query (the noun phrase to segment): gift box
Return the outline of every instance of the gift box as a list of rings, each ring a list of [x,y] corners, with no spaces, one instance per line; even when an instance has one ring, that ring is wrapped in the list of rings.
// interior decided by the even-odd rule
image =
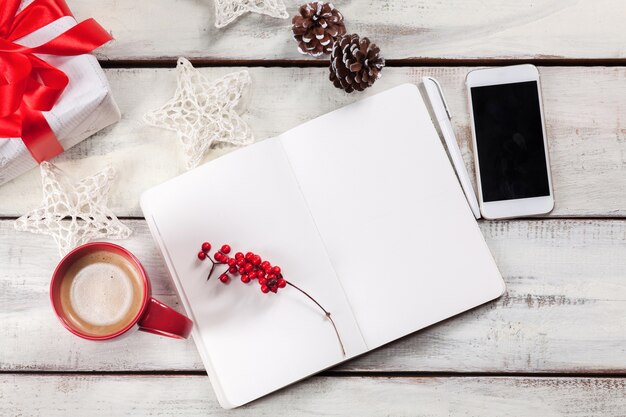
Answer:
[[[107,126],[119,121],[121,116],[104,73],[97,60],[90,52],[110,40],[110,35],[91,18],[78,24],[63,0],[4,0],[0,10],[0,93],[0,185],[22,174],[45,160],[50,159]]]

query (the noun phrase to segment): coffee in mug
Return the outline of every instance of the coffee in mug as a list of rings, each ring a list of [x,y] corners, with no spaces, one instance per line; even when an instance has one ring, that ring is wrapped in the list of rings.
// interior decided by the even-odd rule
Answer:
[[[174,338],[187,338],[191,330],[192,323],[188,318],[150,296],[150,286],[147,274],[138,259],[127,250],[120,246],[104,242],[86,244],[75,249],[63,258],[54,272],[50,288],[52,305],[59,319],[66,328],[76,335],[89,340],[107,340],[121,335],[133,328]]]
[[[143,290],[141,283],[141,276],[131,263],[119,254],[107,251],[96,251],[85,255],[74,262],[62,278],[60,290],[61,307],[64,311],[66,316],[73,326],[88,334],[100,336],[118,332],[128,325],[139,312],[142,306]]]

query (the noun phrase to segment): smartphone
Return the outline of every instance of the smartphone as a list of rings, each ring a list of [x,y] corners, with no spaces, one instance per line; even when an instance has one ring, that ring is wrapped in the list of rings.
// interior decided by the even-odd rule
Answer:
[[[550,212],[554,206],[554,201],[538,68],[532,65],[517,65],[513,66],[470,71],[466,79],[468,93],[480,210],[483,217],[489,219],[506,218],[544,214]]]

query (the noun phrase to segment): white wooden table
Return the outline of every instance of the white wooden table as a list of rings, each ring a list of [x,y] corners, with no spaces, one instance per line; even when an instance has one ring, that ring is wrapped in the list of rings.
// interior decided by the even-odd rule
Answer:
[[[80,340],[63,329],[54,317],[48,299],[49,277],[59,257],[50,237],[14,232],[13,219],[40,203],[41,187],[37,169],[0,188],[0,416],[243,415],[292,416],[311,415],[476,416],[626,416],[626,85],[626,3],[615,0],[387,0],[335,1],[347,20],[347,28],[378,42],[389,63],[381,80],[364,94],[345,95],[328,83],[325,62],[300,57],[290,36],[290,22],[250,13],[222,31],[214,28],[212,0],[69,0],[78,19],[95,16],[118,40],[98,52],[124,116],[123,120],[59,156],[54,162],[75,176],[87,175],[111,163],[120,173],[109,198],[115,213],[135,231],[131,239],[121,243],[136,253],[149,270],[156,295],[178,307],[176,294],[138,207],[140,192],[184,171],[176,135],[143,126],[141,115],[169,99],[175,88],[174,62],[179,55],[189,57],[210,78],[247,66],[253,78],[245,117],[259,141],[345,104],[403,82],[418,82],[425,73],[437,76],[446,91],[454,116],[454,126],[469,166],[471,153],[463,80],[470,67],[532,61],[541,69],[556,200],[555,210],[547,217],[481,223],[481,228],[507,284],[507,293],[499,300],[428,329],[232,412],[223,411],[217,403],[193,343],[140,334],[116,342],[99,344]],[[210,151],[209,160],[233,149],[226,147]],[[286,0],[291,15],[300,3]]]

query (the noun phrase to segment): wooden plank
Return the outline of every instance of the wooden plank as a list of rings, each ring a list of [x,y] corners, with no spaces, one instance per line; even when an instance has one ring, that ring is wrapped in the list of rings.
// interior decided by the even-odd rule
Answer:
[[[386,1],[371,0],[356,2],[336,1],[335,5],[344,13],[348,31],[371,37],[381,48],[387,59],[419,58],[484,59],[536,58],[543,59],[566,58],[625,58],[626,32],[621,29],[626,11],[626,4],[612,0],[553,1],[539,2],[532,0],[507,1],[495,0],[460,0],[440,1],[420,0]],[[302,59],[291,36],[291,21],[253,14],[245,15],[228,27],[222,30],[214,28],[214,11],[212,2],[180,0],[138,0],[130,3],[114,0],[83,0],[70,2],[77,18],[94,17],[117,38],[114,43],[98,51],[98,56],[103,60],[126,59],[174,59],[180,55],[203,59]],[[293,16],[304,1],[284,0],[289,14]]]
[[[481,228],[507,284],[507,293],[499,300],[410,336],[350,362],[336,369],[346,371],[453,372],[487,372],[626,373],[626,286],[623,278],[626,274],[626,222],[611,220],[483,221]],[[52,313],[48,297],[49,276],[59,257],[49,237],[14,232],[11,221],[0,221],[0,314],[0,371],[150,371],[204,370],[192,341],[173,340],[142,333],[111,343],[92,343],[75,337],[61,327]],[[143,220],[125,220],[134,232],[132,238],[121,243],[137,254],[152,278],[154,295],[179,308],[172,283]]]
[[[626,154],[626,128],[622,113],[626,106],[626,68],[545,67],[540,69],[542,78],[556,200],[553,216],[625,216],[626,210],[626,166],[623,162]],[[176,81],[174,71],[165,69],[112,69],[107,72],[124,117],[120,123],[93,136],[56,158],[54,162],[76,176],[86,175],[109,164],[118,168],[119,178],[111,190],[110,205],[118,216],[142,216],[137,202],[142,191],[183,172],[180,146],[174,133],[145,126],[141,120],[142,115],[165,102],[173,93]],[[446,92],[454,117],[454,125],[466,161],[471,168],[471,150],[468,142],[470,134],[464,80],[469,68],[388,68],[376,85],[364,94],[346,94],[336,89],[328,82],[325,68],[251,68],[253,85],[243,106],[248,109],[244,116],[259,140],[276,135],[298,124],[359,99],[405,82],[419,83],[422,76],[428,74],[439,78]],[[41,199],[40,177],[36,169],[0,188],[0,217],[17,216],[37,206]],[[228,68],[203,68],[203,74],[212,79],[235,69]],[[235,149],[226,145],[210,151],[206,159],[211,159]],[[386,141],[380,137],[381,150]]]
[[[210,388],[208,377],[202,376],[115,375],[109,376],[87,375],[18,375],[0,374],[0,411],[2,415],[44,415],[48,417],[73,415],[106,416],[153,416],[246,416],[250,415],[293,416],[342,416],[346,415],[371,416],[389,415],[396,416],[424,416],[479,415],[483,417],[528,416],[623,416],[626,405],[626,380],[603,378],[526,378],[497,377],[481,378],[344,378],[314,377],[235,410],[224,410],[220,408]]]

